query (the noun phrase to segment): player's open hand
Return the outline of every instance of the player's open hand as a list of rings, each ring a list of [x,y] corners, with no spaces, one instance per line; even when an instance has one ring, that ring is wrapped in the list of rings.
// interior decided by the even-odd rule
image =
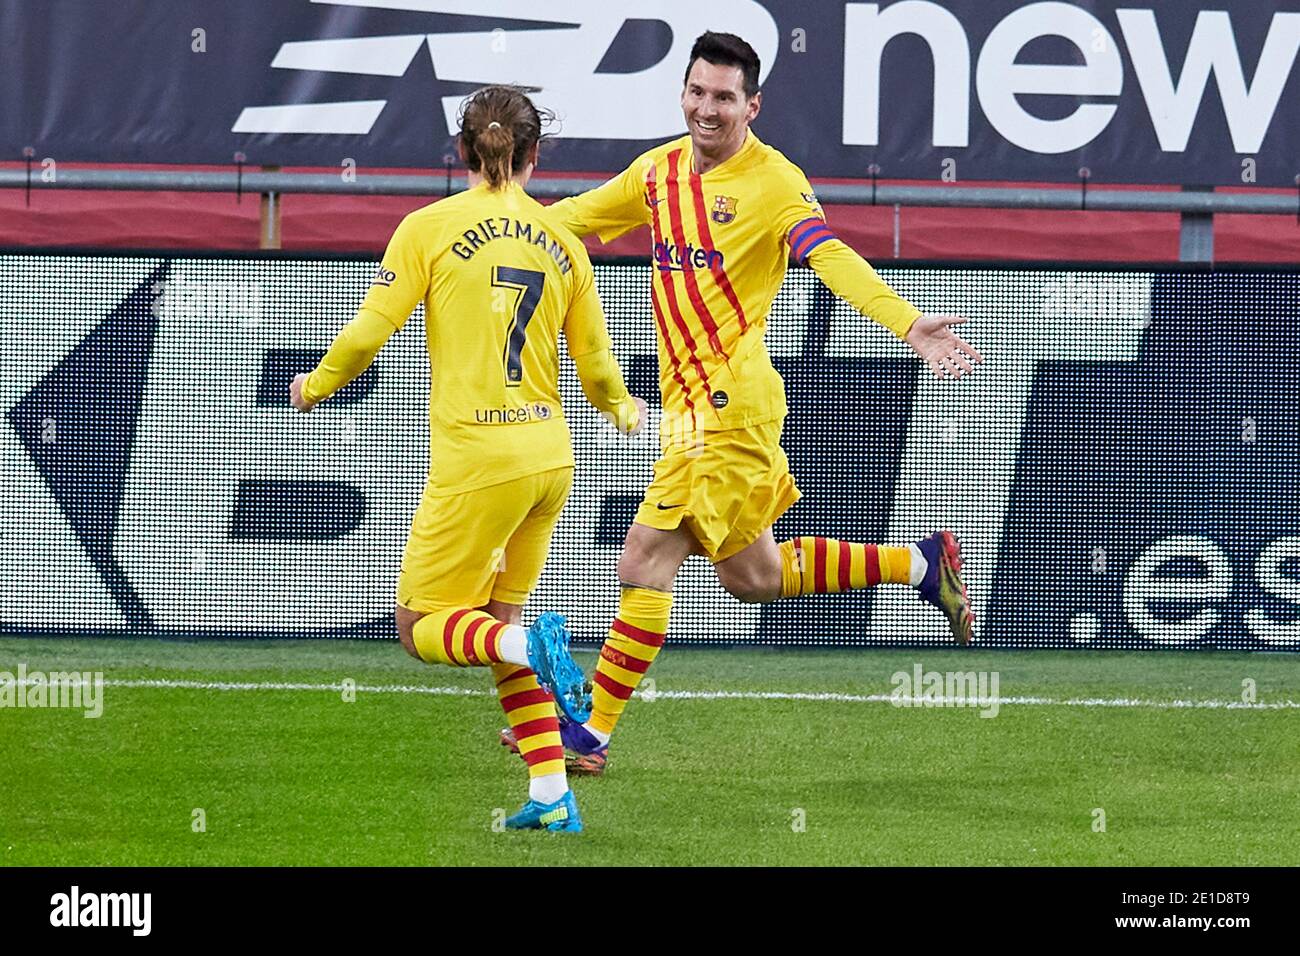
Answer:
[[[300,373],[294,377],[291,383],[290,390],[290,399],[293,406],[300,411],[305,412],[310,412],[316,407],[316,403],[309,403],[304,400],[302,393],[303,384],[308,377],[308,373]]]
[[[974,371],[974,365],[983,362],[982,354],[974,347],[957,336],[950,327],[967,321],[966,317],[951,315],[922,315],[916,319],[906,337],[907,342],[926,363],[937,378],[959,378]]]

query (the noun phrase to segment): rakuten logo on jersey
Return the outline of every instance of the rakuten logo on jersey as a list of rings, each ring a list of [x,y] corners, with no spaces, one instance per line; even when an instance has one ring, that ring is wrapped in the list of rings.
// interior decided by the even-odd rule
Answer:
[[[725,258],[722,251],[695,246],[689,243],[682,245],[660,242],[654,243],[652,255],[660,272],[722,268],[725,264]]]
[[[1023,95],[1116,98],[1124,93],[1125,66],[1116,37],[1101,20],[1078,4],[1039,1],[1019,7],[996,24],[985,40],[975,62],[975,87],[981,109],[997,133],[1016,146],[1038,154],[1060,154],[1084,147],[1103,133],[1119,109],[1114,102],[1084,102],[1061,118],[1045,119],[1028,111],[1018,98]],[[1235,151],[1244,154],[1258,152],[1267,134],[1300,50],[1300,12],[1274,12],[1248,84],[1230,13],[1222,10],[1200,10],[1186,47],[1165,48],[1175,14],[1166,4],[1163,35],[1154,8],[1118,9],[1115,14],[1126,51],[1162,152],[1185,152],[1212,73]],[[890,41],[907,33],[922,37],[934,59],[933,146],[969,146],[972,42],[962,21],[942,4],[926,0],[904,0],[886,5],[850,3],[845,12],[843,144],[879,145],[882,54]],[[1075,47],[1082,62],[1071,65],[1024,62],[1023,50],[1041,37],[1062,37]],[[1217,111],[1206,109],[1206,122],[1212,122]],[[1172,64],[1183,64],[1177,77]]]

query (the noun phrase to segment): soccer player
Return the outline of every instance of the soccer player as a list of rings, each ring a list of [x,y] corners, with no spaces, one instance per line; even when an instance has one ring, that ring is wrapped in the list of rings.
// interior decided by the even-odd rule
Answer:
[[[574,768],[595,774],[604,769],[609,739],[628,699],[664,644],[676,572],[692,552],[709,557],[723,586],[739,600],[750,602],[892,584],[910,586],[945,615],[958,643],[971,641],[973,615],[962,578],[959,544],[948,530],[900,548],[807,536],[777,544],[771,526],[800,497],[779,441],[787,409],[783,384],[764,346],[765,319],[784,278],[788,256],[811,267],[834,293],[908,343],[937,376],[959,378],[983,357],[950,330],[964,318],[923,315],[882,281],[871,266],[834,235],[803,172],[748,129],[760,109],[759,58],[744,39],[708,31],[694,43],[680,100],[689,134],[643,153],[622,173],[596,189],[551,206],[573,232],[608,241],[644,223],[652,228],[651,308],[656,321],[662,402],[661,457],[626,539],[618,570],[622,587],[619,607],[594,674],[593,713],[585,725],[562,721],[562,736]]]
[[[291,402],[306,412],[364,371],[390,336],[402,327],[419,301],[425,303],[427,346],[431,366],[429,475],[405,550],[397,590],[396,620],[402,647],[425,663],[492,667],[500,700],[530,773],[529,800],[506,823],[507,828],[579,832],[583,825],[567,779],[553,698],[577,720],[585,716],[582,670],[572,661],[562,617],[543,613],[528,631],[520,626],[523,605],[540,576],[552,532],[571,487],[574,458],[558,391],[558,334],[562,327],[587,398],[627,434],[638,430],[645,404],[629,396],[613,353],[588,254],[562,220],[524,192],[536,162],[543,117],[524,93],[513,87],[491,86],[474,93],[462,109],[459,141],[471,188],[413,212],[398,225],[360,310],[339,334],[318,367],[292,381]]]

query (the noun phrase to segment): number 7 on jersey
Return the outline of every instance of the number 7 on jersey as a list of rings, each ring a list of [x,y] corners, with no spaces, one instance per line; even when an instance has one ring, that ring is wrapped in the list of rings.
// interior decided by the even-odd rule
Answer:
[[[521,386],[523,374],[521,356],[526,340],[526,330],[540,301],[545,279],[544,272],[503,266],[492,266],[491,286],[496,290],[512,290],[516,292],[506,344],[503,356],[508,387]],[[497,291],[493,293],[493,312],[505,312],[503,300],[504,292]]]

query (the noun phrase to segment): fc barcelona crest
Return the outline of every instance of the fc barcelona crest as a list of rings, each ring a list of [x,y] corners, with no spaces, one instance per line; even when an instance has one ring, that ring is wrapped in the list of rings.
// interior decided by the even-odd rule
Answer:
[[[720,224],[727,224],[733,221],[736,215],[737,198],[717,195],[711,214],[712,220]]]

